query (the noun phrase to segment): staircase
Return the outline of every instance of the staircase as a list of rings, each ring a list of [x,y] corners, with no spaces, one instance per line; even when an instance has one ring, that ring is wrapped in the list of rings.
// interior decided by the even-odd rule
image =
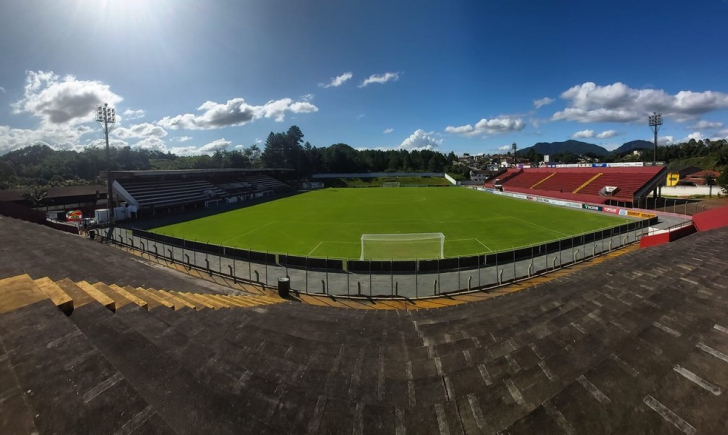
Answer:
[[[594,181],[598,178],[604,174],[600,172],[601,173],[598,173],[594,176],[575,189],[572,193],[576,194],[588,185]]]

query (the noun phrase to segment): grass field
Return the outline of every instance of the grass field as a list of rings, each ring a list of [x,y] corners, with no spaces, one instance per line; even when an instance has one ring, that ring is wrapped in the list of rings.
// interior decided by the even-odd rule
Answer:
[[[154,229],[157,233],[240,248],[317,257],[360,258],[361,235],[367,233],[443,233],[445,237],[445,256],[450,257],[497,251],[565,237],[571,235],[617,225],[627,220],[619,217],[552,206],[534,202],[514,199],[463,188],[420,188],[324,189],[194,220]],[[418,258],[432,257],[424,252],[404,253],[400,257]]]

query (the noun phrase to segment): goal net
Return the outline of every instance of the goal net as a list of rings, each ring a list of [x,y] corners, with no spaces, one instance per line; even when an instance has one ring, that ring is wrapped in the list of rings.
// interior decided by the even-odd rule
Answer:
[[[400,182],[384,182],[382,185],[382,187],[400,187]]]
[[[363,234],[361,237],[361,260],[417,259],[425,259],[444,258],[444,242],[445,236],[441,233],[409,233],[405,234]]]

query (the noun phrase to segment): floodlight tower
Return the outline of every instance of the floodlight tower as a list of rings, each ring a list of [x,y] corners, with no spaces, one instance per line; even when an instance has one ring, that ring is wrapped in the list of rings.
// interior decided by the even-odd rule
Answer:
[[[109,124],[115,124],[115,109],[109,106],[106,102],[103,106],[99,105],[97,107],[97,111],[96,120],[99,125],[103,127],[105,136],[107,165],[107,206],[109,210],[109,219],[111,223],[114,223],[114,215],[112,198],[113,198],[112,188],[111,165],[109,142]]]
[[[512,144],[513,159],[514,167],[517,165],[517,160],[516,156],[517,152],[517,145],[514,141]]]
[[[661,114],[654,112],[652,113],[654,114],[649,116],[649,125],[651,129],[654,133],[654,140],[653,163],[653,167],[656,163],[656,154],[658,139],[658,132],[661,125],[663,124]]]

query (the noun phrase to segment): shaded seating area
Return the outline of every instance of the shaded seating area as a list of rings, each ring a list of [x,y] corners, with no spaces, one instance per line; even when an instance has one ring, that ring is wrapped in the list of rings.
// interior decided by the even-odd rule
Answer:
[[[207,180],[195,180],[191,181],[183,180],[169,180],[167,181],[124,181],[121,183],[123,188],[138,202],[140,207],[162,207],[199,202],[224,197],[226,192]]]

